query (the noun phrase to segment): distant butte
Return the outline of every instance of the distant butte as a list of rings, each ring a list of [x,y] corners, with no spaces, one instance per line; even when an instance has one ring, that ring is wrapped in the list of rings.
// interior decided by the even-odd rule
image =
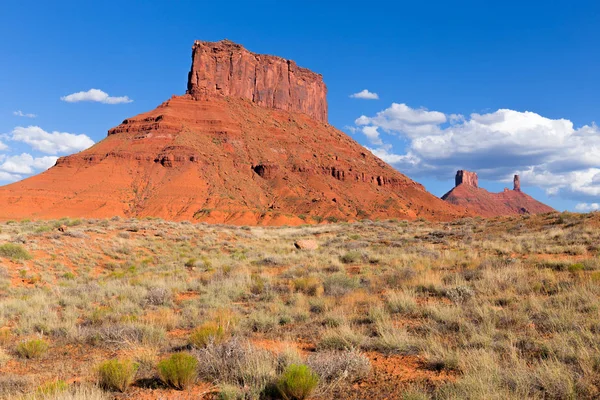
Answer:
[[[459,170],[456,174],[455,181],[455,187],[443,196],[442,199],[452,204],[464,207],[479,215],[487,217],[515,215],[522,214],[536,214],[556,211],[554,209],[538,201],[521,191],[521,185],[519,176],[515,174],[513,180],[514,186],[512,191],[505,187],[504,192],[496,193],[491,193],[484,189],[479,187],[477,173],[463,170]]]
[[[87,150],[59,159],[54,167],[38,175],[0,188],[0,219],[80,217],[103,218],[115,216],[134,217],[157,217],[174,220],[191,220],[215,223],[276,225],[391,218],[410,219],[449,220],[474,214],[465,209],[443,201],[429,193],[420,185],[386,164],[348,136],[327,123],[326,87],[321,76],[280,57],[255,54],[230,41],[212,42],[195,41],[192,50],[192,62],[185,96],[174,96],[153,110],[125,120],[118,126],[109,130],[107,137]]]

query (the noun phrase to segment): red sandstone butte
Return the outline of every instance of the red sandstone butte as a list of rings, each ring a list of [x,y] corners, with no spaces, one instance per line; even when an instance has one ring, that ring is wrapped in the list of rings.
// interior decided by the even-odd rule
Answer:
[[[202,99],[216,95],[247,99],[260,106],[307,114],[317,121],[327,123],[327,105],[326,96],[327,90],[321,75],[297,66],[295,62],[274,56],[254,54],[240,45],[226,40],[215,43],[196,41],[192,49],[192,66],[188,80],[188,92],[194,99]]]
[[[506,188],[503,192],[497,193],[491,193],[484,189],[478,187],[478,178],[476,173],[462,170],[457,171],[455,180],[456,186],[442,197],[442,199],[452,204],[464,207],[479,215],[487,217],[526,214],[536,214],[556,211],[554,209],[538,201],[521,191],[520,178],[516,174],[513,179],[514,185],[513,191]]]
[[[54,167],[38,175],[0,188],[0,219],[77,217],[102,218],[115,216],[134,217],[158,217],[174,220],[191,220],[215,223],[275,225],[386,218],[448,220],[474,214],[465,209],[445,202],[429,193],[420,185],[386,164],[348,136],[327,123],[326,89],[321,76],[282,58],[255,54],[234,43],[223,41],[218,43],[196,42],[193,47],[193,60],[186,95],[173,97],[153,110],[125,120],[118,126],[109,130],[107,137],[87,150],[59,159]]]

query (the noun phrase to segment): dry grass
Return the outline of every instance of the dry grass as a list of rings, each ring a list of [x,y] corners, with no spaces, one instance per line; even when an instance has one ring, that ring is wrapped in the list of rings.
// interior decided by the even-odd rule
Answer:
[[[468,219],[445,223],[379,221],[299,227],[253,228],[167,222],[159,220],[66,220],[47,222],[23,221],[0,225],[3,249],[0,260],[0,397],[43,396],[35,391],[41,384],[60,380],[93,383],[95,367],[108,359],[132,359],[139,367],[137,381],[120,397],[153,396],[153,390],[159,390],[157,363],[180,351],[192,352],[199,362],[198,381],[191,388],[215,385],[225,398],[270,396],[287,365],[306,364],[319,375],[318,396],[367,398],[514,399],[598,398],[600,394],[600,216],[563,213],[513,218]],[[105,396],[92,386],[70,386],[59,396],[75,398],[98,398]],[[38,339],[48,344],[39,358],[29,358],[22,344]],[[296,251],[293,242],[307,237],[319,241],[319,250]],[[296,344],[293,351],[278,345],[282,340]],[[68,225],[66,233],[57,232],[55,226]]]

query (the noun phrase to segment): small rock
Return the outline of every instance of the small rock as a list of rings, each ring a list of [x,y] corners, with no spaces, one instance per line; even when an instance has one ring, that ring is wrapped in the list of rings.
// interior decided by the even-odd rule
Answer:
[[[297,249],[304,250],[316,250],[318,247],[318,243],[314,240],[299,240],[294,243],[294,245]]]
[[[59,231],[61,232],[65,232],[67,230],[67,226],[63,224],[64,225],[60,225],[58,228]]]

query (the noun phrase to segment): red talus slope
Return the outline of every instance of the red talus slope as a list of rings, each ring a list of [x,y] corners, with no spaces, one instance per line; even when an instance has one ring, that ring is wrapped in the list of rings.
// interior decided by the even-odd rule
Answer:
[[[115,215],[133,217],[151,216],[179,220],[183,219],[241,224],[296,224],[310,222],[375,218],[430,219],[447,220],[471,214],[465,210],[447,203],[425,191],[423,187],[392,168],[340,131],[310,115],[312,109],[302,108],[294,111],[275,109],[243,96],[208,93],[204,97],[191,94],[172,98],[154,110],[129,119],[109,131],[108,137],[85,151],[59,159],[56,166],[37,176],[0,188],[0,218],[110,217]]]
[[[522,214],[536,214],[556,211],[554,209],[538,201],[521,191],[519,177],[515,174],[513,190],[506,189],[502,192],[498,193],[491,193],[484,189],[478,187],[478,179],[476,173],[465,171],[458,171],[456,177],[456,186],[442,197],[442,199],[452,204],[464,207],[479,215],[489,217]]]

